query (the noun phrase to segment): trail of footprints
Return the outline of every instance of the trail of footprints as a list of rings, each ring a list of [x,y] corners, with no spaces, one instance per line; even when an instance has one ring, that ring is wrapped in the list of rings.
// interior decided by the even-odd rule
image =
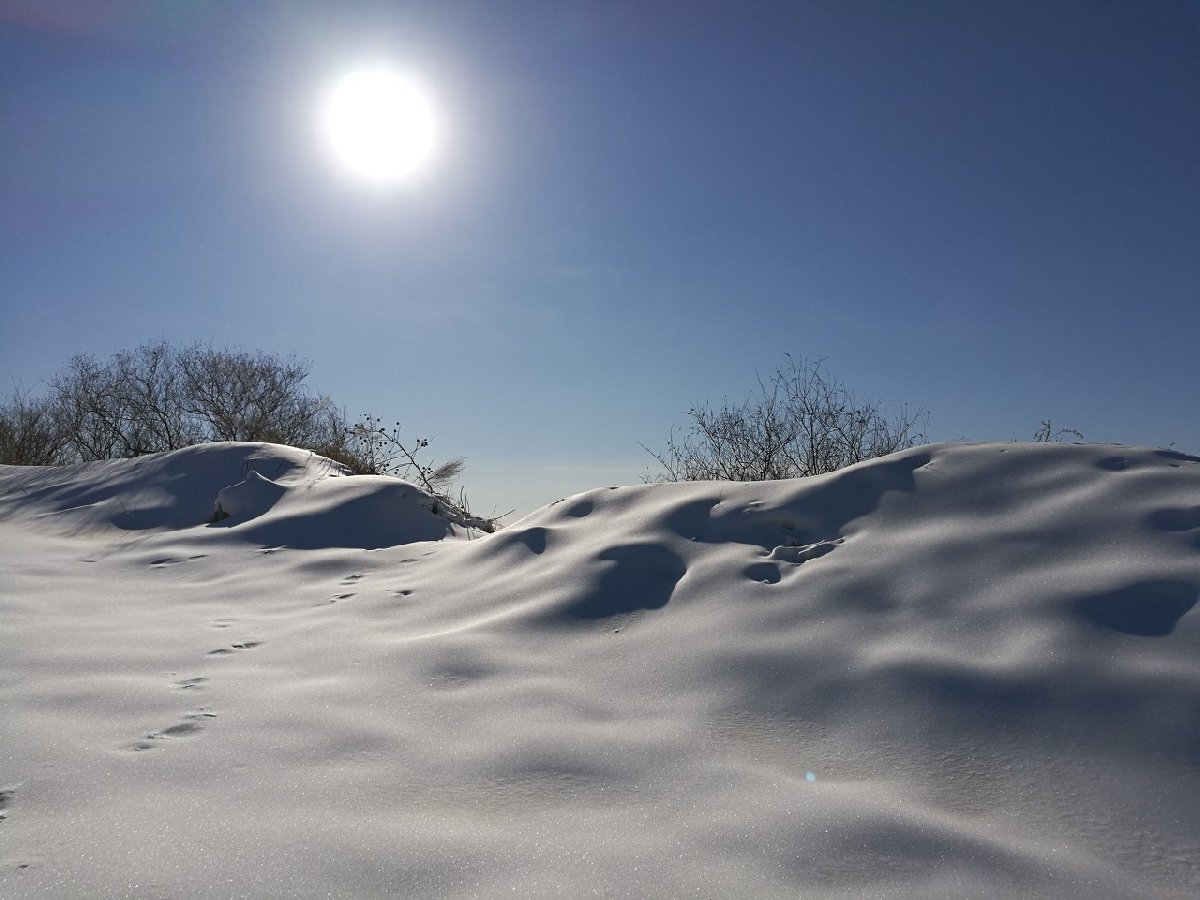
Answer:
[[[346,576],[338,585],[343,588],[357,586],[359,582],[365,575],[357,573]],[[353,591],[344,591],[335,594],[327,601],[319,605],[325,605],[352,598],[357,594]],[[389,589],[389,593],[396,597],[407,597],[413,594],[412,589]],[[412,559],[399,560],[399,566],[416,561]]]
[[[353,591],[344,591],[334,594],[329,600],[317,605],[326,605],[353,598],[357,593]],[[357,586],[362,578],[367,577],[360,573],[348,575],[338,584],[344,588]],[[414,594],[412,589],[388,589],[388,593],[397,598],[405,598]],[[413,557],[398,561],[397,565],[405,565],[416,561]]]
[[[178,722],[150,732],[126,748],[134,752],[140,752],[161,747],[170,740],[194,736],[203,730],[204,724],[209,720],[217,718],[218,714],[204,705],[183,712]],[[206,657],[221,657],[256,648],[262,645],[263,641],[251,640],[238,640],[207,652]],[[193,676],[174,680],[170,686],[174,691],[202,693],[210,682],[209,676]],[[236,620],[230,619],[220,619],[211,623],[211,628],[222,629],[231,627]]]
[[[353,587],[357,585],[358,581],[364,577],[362,573],[355,573],[347,576],[340,582],[339,586],[344,587]],[[343,591],[332,596],[327,602],[331,604],[340,601],[349,599],[355,596],[355,591]]]
[[[204,723],[219,716],[204,706],[199,706],[183,713],[178,722],[148,733],[126,748],[134,752],[140,752],[161,747],[170,740],[194,736],[203,730]],[[217,658],[230,656],[262,646],[264,642],[258,640],[242,639],[208,651],[206,657]],[[204,692],[211,679],[206,676],[192,676],[173,681],[170,686],[174,690],[182,692]],[[345,587],[355,586],[365,576],[359,572],[345,576],[338,586]],[[234,618],[221,618],[210,623],[210,627],[217,629],[231,628],[236,622]],[[356,595],[354,591],[344,591],[333,596],[329,602],[348,599]],[[153,560],[151,566],[160,567],[177,563],[175,559]],[[411,590],[398,590],[392,592],[399,596],[411,595]],[[270,553],[281,548],[268,548],[259,552]]]

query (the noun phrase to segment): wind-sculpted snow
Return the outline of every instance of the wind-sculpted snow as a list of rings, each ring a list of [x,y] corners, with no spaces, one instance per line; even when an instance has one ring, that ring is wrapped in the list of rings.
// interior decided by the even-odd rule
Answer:
[[[602,488],[558,502],[493,535],[470,534],[436,514],[431,499],[403,481],[347,476],[318,456],[271,445],[224,445],[64,470],[0,469],[0,817],[0,894],[18,896],[501,895],[1020,897],[1197,897],[1200,883],[1200,460],[1167,451],[1108,446],[988,444],[921,447],[818,478],[768,483],[704,483]]]
[[[366,549],[439,539],[457,534],[454,524],[430,511],[435,500],[408,482],[380,476],[351,476],[341,465],[307,451],[271,444],[224,443],[206,445],[133,459],[84,464],[60,469],[4,467],[9,473],[0,502],[0,517],[15,516],[60,529],[85,530],[106,526],[126,531],[180,530],[201,524],[228,530],[229,536],[260,543],[311,549],[338,547]]]
[[[43,520],[61,529],[95,530],[105,526],[131,531],[187,528],[211,520],[213,505],[219,491],[251,476],[261,476],[283,484],[295,481],[297,470],[303,472],[310,463],[323,474],[341,474],[340,466],[310,453],[279,445],[226,443],[201,445],[174,452],[145,456],[135,459],[87,463],[60,468],[40,467],[0,467],[0,515]]]

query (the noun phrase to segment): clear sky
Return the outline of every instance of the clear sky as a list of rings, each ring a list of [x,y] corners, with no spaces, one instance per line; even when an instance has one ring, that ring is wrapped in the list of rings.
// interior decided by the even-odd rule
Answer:
[[[469,458],[465,482],[477,512],[533,507],[589,486],[636,481],[668,430],[695,401],[742,398],[789,353],[825,359],[832,374],[860,391],[929,408],[932,439],[1030,437],[1043,417],[1082,430],[1088,439],[1200,449],[1200,4],[1191,0],[939,2],[327,2],[232,0],[0,0],[0,379],[35,390],[74,353],[108,354],[159,337],[300,354],[313,362],[312,385],[355,412],[370,411],[434,439],[433,450]],[[318,100],[345,71],[382,61],[405,73],[434,109],[437,140],[428,161],[402,184],[367,187],[337,168],[318,136]]]

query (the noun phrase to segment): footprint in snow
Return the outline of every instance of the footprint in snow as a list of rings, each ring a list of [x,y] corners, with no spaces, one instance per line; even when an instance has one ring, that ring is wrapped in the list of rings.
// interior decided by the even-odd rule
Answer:
[[[164,741],[180,738],[193,736],[203,730],[202,722],[207,719],[216,718],[217,714],[202,708],[185,713],[182,717],[182,721],[147,734],[128,748],[135,752],[152,749],[162,746]]]
[[[220,656],[232,654],[237,651],[248,650],[263,645],[261,641],[246,640],[231,643],[228,647],[219,648],[209,651],[207,655],[212,656]]]
[[[173,683],[173,687],[178,690],[189,690],[202,689],[204,684],[208,682],[209,679],[205,677],[193,677],[179,680]]]
[[[153,560],[148,564],[152,568],[163,568],[178,564],[184,560],[174,557],[165,557]],[[207,554],[198,554],[187,557],[187,561],[195,561],[207,558]]]

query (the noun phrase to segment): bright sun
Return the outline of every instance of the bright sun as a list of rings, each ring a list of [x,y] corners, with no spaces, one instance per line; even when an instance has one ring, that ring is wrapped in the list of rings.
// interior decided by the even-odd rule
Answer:
[[[384,69],[364,69],[344,75],[329,94],[324,105],[321,124],[325,139],[339,161],[355,175],[374,181],[395,181],[411,173],[429,156],[434,144],[434,121],[429,105],[417,89],[395,73]]]

